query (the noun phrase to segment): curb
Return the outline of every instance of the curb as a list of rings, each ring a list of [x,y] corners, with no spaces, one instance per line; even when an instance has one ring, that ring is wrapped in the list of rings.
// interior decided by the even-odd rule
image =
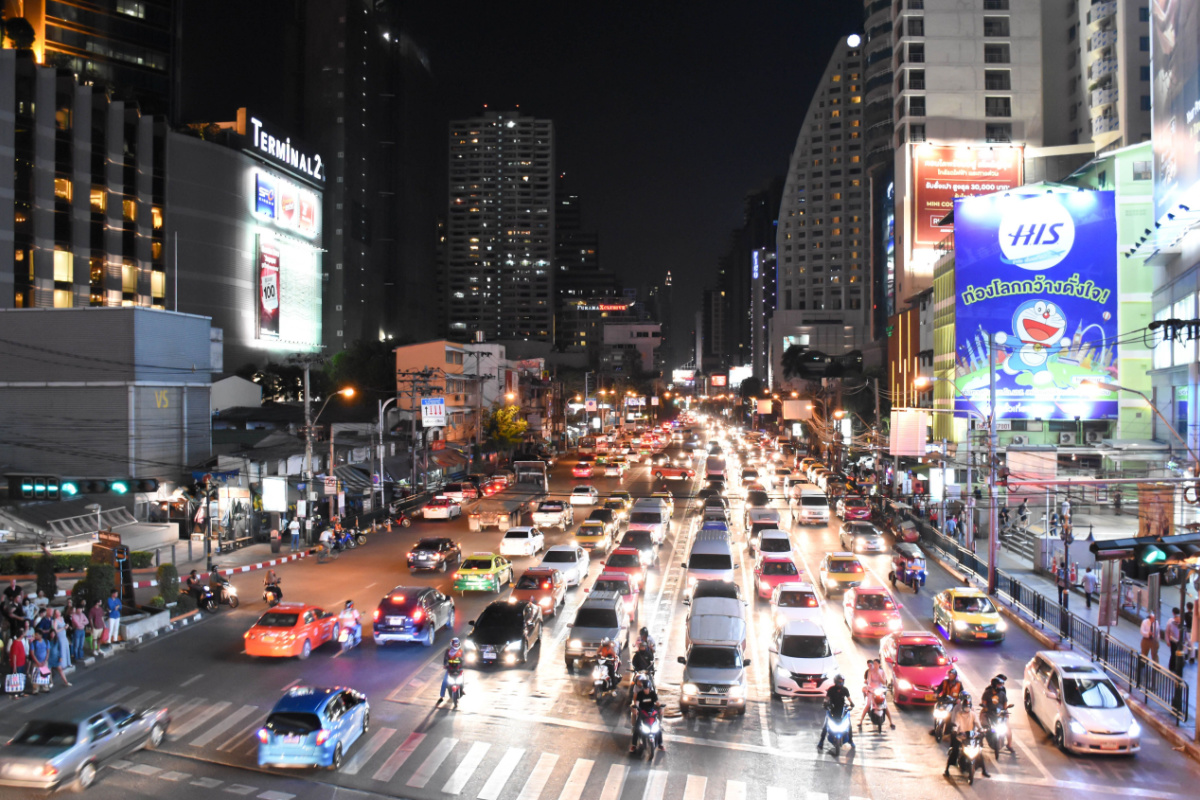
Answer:
[[[1130,708],[1138,717],[1171,745],[1172,749],[1200,763],[1200,746],[1188,740],[1177,727],[1170,725],[1144,704],[1123,691],[1122,696]],[[1004,603],[995,603],[1003,615],[1013,621],[1026,632],[1051,649],[1057,650],[1061,649],[1062,640],[1057,640],[1022,617]],[[928,555],[960,581],[967,585],[973,585],[970,577],[953,567],[937,555]]]
[[[215,570],[220,574],[228,577],[234,574],[243,573],[271,567],[298,560],[307,557],[312,552],[306,549],[300,553],[253,564],[230,568]],[[133,589],[157,587],[158,583],[156,579],[145,581],[133,582]],[[203,577],[207,577],[209,573],[198,573]],[[65,592],[60,592],[59,596],[63,596]]]

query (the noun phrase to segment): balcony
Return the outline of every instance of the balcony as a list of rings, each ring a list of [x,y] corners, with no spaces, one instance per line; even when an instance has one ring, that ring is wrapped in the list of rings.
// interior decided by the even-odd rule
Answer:
[[[1119,116],[1115,114],[1108,114],[1092,118],[1091,123],[1093,135],[1118,131],[1120,126]]]
[[[1093,51],[1115,45],[1117,41],[1117,31],[1116,28],[1099,31],[1092,34],[1089,38],[1089,51]]]
[[[1119,64],[1115,58],[1101,58],[1091,65],[1088,70],[1088,76],[1090,80],[1095,80],[1107,75],[1116,73]]]
[[[1118,4],[1115,0],[1109,0],[1109,2],[1100,3],[1091,6],[1088,13],[1088,19],[1089,25],[1097,26],[1115,16]]]
[[[1118,101],[1119,95],[1118,88],[1115,84],[1108,87],[1094,90],[1090,94],[1090,105],[1092,109],[1096,109],[1106,105],[1114,104]]]

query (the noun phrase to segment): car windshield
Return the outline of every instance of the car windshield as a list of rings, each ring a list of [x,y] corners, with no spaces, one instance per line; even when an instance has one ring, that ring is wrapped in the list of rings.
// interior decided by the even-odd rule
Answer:
[[[955,597],[953,601],[953,611],[967,613],[995,613],[995,608],[989,599],[985,597]]]
[[[779,650],[781,655],[786,657],[811,659],[828,657],[833,654],[828,639],[824,636],[800,635],[784,635],[782,639]]]
[[[487,570],[492,568],[492,563],[491,559],[477,558],[468,558],[461,564],[461,569],[466,570]]]
[[[886,610],[893,608],[893,604],[889,598],[880,594],[863,594],[856,597],[855,606],[856,609],[877,611]]]
[[[1109,709],[1120,708],[1124,706],[1123,701],[1115,688],[1109,680],[1100,678],[1068,678],[1062,681],[1064,701],[1070,706],[1098,709]]]
[[[645,547],[653,544],[653,540],[649,531],[628,531],[623,537],[621,541],[621,546]]]
[[[624,504],[622,500],[609,499],[611,500],[606,500],[603,507],[608,510],[619,511],[624,509]]]
[[[631,514],[630,523],[635,524],[639,523],[646,524],[657,524],[661,522],[661,514],[657,512],[635,512]]]
[[[757,478],[758,474],[757,470],[751,469],[743,470],[741,474],[742,478]]]
[[[427,505],[428,508],[437,508],[446,507],[450,505],[450,500],[442,498],[444,499],[435,499],[430,501]]]
[[[475,623],[476,628],[493,627],[509,627],[521,625],[524,609],[521,603],[500,602],[491,604],[482,611]]]
[[[790,561],[765,561],[762,565],[762,574],[769,576],[794,576],[798,574],[795,564]]]
[[[570,550],[549,550],[543,558],[543,562],[552,563],[574,563],[576,560],[576,554]]]
[[[754,490],[747,493],[746,500],[746,505],[751,506],[765,506],[769,504],[769,496],[763,491]]]
[[[813,593],[805,591],[786,591],[780,593],[777,605],[781,607],[815,608],[818,604],[816,597]]]
[[[615,611],[611,609],[592,607],[584,607],[579,609],[573,625],[578,628],[618,628],[618,621]]]
[[[587,487],[577,487],[573,490],[573,494],[583,496],[590,495],[593,491]]]
[[[765,537],[760,540],[759,550],[765,553],[769,553],[790,552],[790,542],[788,539],[779,537]]]
[[[630,584],[626,581],[621,581],[613,579],[607,579],[603,580],[597,580],[592,587],[592,591],[597,592],[605,592],[609,591],[618,593],[623,595],[631,593]]]
[[[692,668],[702,668],[725,669],[741,668],[742,664],[741,656],[738,650],[732,647],[693,647],[690,651],[688,657],[688,666]]]
[[[577,535],[588,536],[597,536],[604,535],[605,531],[603,523],[599,522],[585,522],[580,528]]]
[[[828,504],[827,499],[821,496],[809,495],[805,495],[801,497],[801,506],[820,507],[827,506]]]
[[[526,574],[521,576],[518,580],[516,588],[525,590],[546,589],[550,589],[552,585],[550,576],[539,576]]]
[[[725,554],[711,554],[695,553],[690,556],[689,565],[690,569],[709,570],[732,570],[732,561],[730,556]]]
[[[526,539],[530,537],[530,531],[512,530],[506,533],[505,538],[508,539]]]
[[[24,745],[36,747],[71,747],[75,745],[77,736],[77,727],[72,724],[61,722],[35,720],[25,724],[11,741],[9,745]]]
[[[948,665],[948,659],[941,646],[932,644],[924,645],[908,645],[900,646],[897,650],[896,662],[899,667],[936,667]]]
[[[261,627],[269,627],[290,628],[295,626],[298,620],[298,614],[294,613],[274,612],[268,612],[259,619],[257,625]]]
[[[693,600],[705,597],[722,597],[734,599],[738,598],[738,587],[733,583],[728,581],[715,580],[711,581],[702,581],[697,583],[693,595]]]
[[[828,571],[831,573],[859,573],[863,571],[861,564],[856,560],[833,559],[828,562]]]
[[[615,553],[608,558],[606,565],[612,567],[640,567],[640,555],[633,553]]]
[[[273,712],[267,719],[265,726],[268,730],[278,735],[295,735],[302,736],[307,735],[322,728],[321,721],[315,713],[291,712]]]

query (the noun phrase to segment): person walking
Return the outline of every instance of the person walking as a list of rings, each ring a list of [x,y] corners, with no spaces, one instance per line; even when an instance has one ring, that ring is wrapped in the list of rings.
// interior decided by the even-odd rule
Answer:
[[[1180,608],[1176,607],[1172,609],[1172,616],[1165,627],[1165,636],[1168,647],[1168,669],[1175,674],[1182,677],[1184,665],[1186,661],[1183,640],[1183,628]]]
[[[62,614],[57,608],[52,611],[53,617],[53,627],[57,640],[58,660],[51,662],[51,666],[56,670],[64,686],[71,686],[64,670],[71,666],[70,643],[67,630],[67,626]]]
[[[1142,621],[1140,629],[1141,637],[1141,655],[1144,657],[1150,657],[1157,665],[1158,661],[1158,646],[1159,628],[1154,611],[1150,612],[1147,617]]]
[[[1068,567],[1064,560],[1059,566],[1056,575],[1056,585],[1058,592],[1058,604],[1064,609],[1068,608],[1069,600],[1069,593],[1070,587]]]
[[[1096,593],[1098,588],[1098,580],[1096,575],[1092,566],[1088,566],[1081,580],[1083,590],[1085,594],[1086,606],[1089,610],[1092,606],[1092,595]]]
[[[119,636],[122,603],[119,597],[119,593],[117,589],[113,589],[110,594],[107,604],[107,617],[106,615],[108,638],[109,644],[115,644]]]
[[[82,660],[85,656],[84,650],[87,630],[89,623],[86,614],[81,606],[70,605],[70,615],[72,643],[72,658],[77,661]]]
[[[1196,663],[1197,647],[1196,639],[1194,635],[1195,613],[1195,603],[1192,601],[1187,601],[1183,616],[1183,625],[1185,633],[1184,637],[1185,643],[1185,652],[1188,658],[1192,663]]]
[[[293,517],[288,524],[288,528],[290,535],[290,549],[293,551],[300,549],[300,525],[298,517]]]
[[[48,661],[49,647],[39,631],[33,630],[33,642],[30,647],[30,657],[28,682],[32,685],[30,693],[35,695],[43,691],[49,692],[51,687],[47,685],[39,685],[38,679],[45,681],[51,675]]]
[[[27,665],[28,657],[26,639],[22,632],[13,636],[7,649],[9,675],[20,675],[26,679],[21,691],[13,693],[13,699],[27,695],[29,691],[27,672]]]

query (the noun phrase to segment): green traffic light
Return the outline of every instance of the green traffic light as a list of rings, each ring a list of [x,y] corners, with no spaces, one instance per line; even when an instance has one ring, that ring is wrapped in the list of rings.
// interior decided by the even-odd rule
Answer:
[[[73,482],[65,482],[60,485],[60,491],[62,495],[71,496],[77,495],[79,491],[77,484]]]
[[[1153,564],[1160,563],[1166,560],[1166,553],[1158,547],[1148,546],[1142,555],[1142,561],[1146,564]]]
[[[111,491],[117,494],[125,494],[129,492],[129,487],[127,483],[123,481],[114,481],[110,486]]]

